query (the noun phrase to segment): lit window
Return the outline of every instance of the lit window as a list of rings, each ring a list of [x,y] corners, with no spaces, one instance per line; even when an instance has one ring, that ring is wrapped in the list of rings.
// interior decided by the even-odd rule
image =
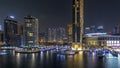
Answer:
[[[107,44],[107,46],[111,46],[111,44]]]
[[[107,44],[111,44],[111,41],[107,41]]]
[[[27,22],[26,26],[29,27],[29,24]]]
[[[113,42],[116,43],[116,41]]]
[[[119,41],[116,42],[119,43]]]
[[[116,45],[119,46],[119,44]]]
[[[107,45],[109,42],[110,41],[107,41]]]
[[[120,46],[120,44],[117,45]]]
[[[33,43],[33,41],[28,41],[28,43]]]
[[[27,23],[26,25],[27,27],[31,27],[32,24],[31,23]]]
[[[28,19],[26,19],[26,22],[30,22],[30,20]]]
[[[113,40],[112,43],[113,45]]]
[[[111,41],[108,42],[111,44]]]
[[[33,34],[34,33],[29,33],[29,37],[30,35],[32,38]]]

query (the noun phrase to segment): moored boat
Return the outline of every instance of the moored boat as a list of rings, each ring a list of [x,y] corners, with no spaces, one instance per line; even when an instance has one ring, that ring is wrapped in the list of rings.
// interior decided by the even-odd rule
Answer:
[[[118,52],[112,51],[111,54],[116,57],[118,57]]]

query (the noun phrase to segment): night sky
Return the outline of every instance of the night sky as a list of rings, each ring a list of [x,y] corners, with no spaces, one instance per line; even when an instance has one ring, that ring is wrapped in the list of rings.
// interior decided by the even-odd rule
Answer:
[[[0,20],[1,24],[3,23],[3,19],[7,16],[12,15],[16,17],[16,20],[23,22],[23,17],[29,14],[30,14],[39,18],[40,27],[40,31],[43,32],[49,27],[66,27],[68,23],[71,23],[72,21],[72,0],[0,0]],[[112,29],[115,25],[120,23],[120,0],[85,0],[85,26],[97,25],[103,25],[106,30],[108,31],[112,31]]]

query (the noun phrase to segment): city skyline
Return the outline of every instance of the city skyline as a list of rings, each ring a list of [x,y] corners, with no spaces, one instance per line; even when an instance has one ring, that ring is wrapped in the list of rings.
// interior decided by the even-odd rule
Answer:
[[[120,9],[120,0],[114,0],[116,1],[110,0],[16,0],[1,0],[0,3],[0,9],[1,7],[0,16],[0,68],[120,68],[120,18],[120,13],[119,15]],[[1,30],[1,27],[3,27],[3,30]]]
[[[6,16],[12,15],[16,17],[17,21],[22,21],[22,23],[24,19],[23,19],[26,15],[30,14],[39,18],[40,30],[41,32],[45,32],[47,28],[56,27],[60,26],[63,27],[67,27],[67,24],[72,23],[72,6],[71,6],[73,1],[71,0],[62,0],[58,1],[54,0],[50,1],[50,0],[41,1],[37,0],[33,1],[34,0],[29,0],[29,4],[27,0],[18,0],[20,1],[12,0],[14,1],[1,0],[0,5],[1,10],[0,15],[0,24],[2,24]],[[118,0],[114,1],[110,0],[92,0],[85,0],[85,26],[99,25],[103,25],[107,31],[112,31],[112,28],[114,28],[114,26],[120,22],[120,15],[119,13],[120,9],[119,5],[120,1]],[[106,25],[110,24],[109,25],[109,26]]]

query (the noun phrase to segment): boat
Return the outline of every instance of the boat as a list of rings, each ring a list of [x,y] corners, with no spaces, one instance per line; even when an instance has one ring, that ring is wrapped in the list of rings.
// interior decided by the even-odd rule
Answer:
[[[53,53],[59,53],[59,50],[52,50]]]
[[[26,49],[20,48],[16,48],[15,51],[15,53],[38,53],[42,50],[40,49],[33,49],[35,48],[31,49],[24,48]]]
[[[91,54],[92,54],[93,50],[91,48],[88,52]]]
[[[4,52],[0,52],[0,55],[5,55],[9,53]]]
[[[66,51],[67,56],[68,55],[72,55],[76,54],[76,51],[70,50],[68,51]]]
[[[57,54],[66,55],[73,55],[77,53],[77,52],[72,50],[69,50],[65,51],[58,51]]]
[[[98,51],[97,54],[98,58],[103,58],[105,55],[103,51]]]
[[[116,57],[118,57],[118,52],[114,51],[112,51],[111,54]]]

